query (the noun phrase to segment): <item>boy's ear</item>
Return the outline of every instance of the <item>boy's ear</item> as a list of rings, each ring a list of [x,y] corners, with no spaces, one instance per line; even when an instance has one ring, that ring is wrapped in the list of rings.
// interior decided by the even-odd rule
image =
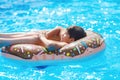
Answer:
[[[73,42],[76,40],[73,38],[71,38],[70,41]]]

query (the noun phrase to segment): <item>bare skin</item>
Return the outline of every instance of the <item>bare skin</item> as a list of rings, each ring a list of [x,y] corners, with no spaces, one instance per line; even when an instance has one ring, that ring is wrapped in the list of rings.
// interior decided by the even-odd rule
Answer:
[[[47,47],[52,44],[53,45],[59,48],[60,48],[73,41],[74,41],[74,39],[69,37],[70,36],[66,33],[66,29],[61,27],[56,27],[56,28],[50,31],[39,31],[35,32],[19,33],[15,33],[11,34],[7,33],[3,34],[0,34],[0,47],[6,46],[14,44],[34,44],[39,45],[45,47]]]

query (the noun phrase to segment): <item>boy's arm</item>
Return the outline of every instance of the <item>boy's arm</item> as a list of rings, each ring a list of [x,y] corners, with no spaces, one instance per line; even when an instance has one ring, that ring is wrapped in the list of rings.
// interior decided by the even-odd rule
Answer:
[[[51,46],[56,47],[54,48],[58,49],[66,45],[68,43],[56,41],[46,39],[46,37],[39,35],[40,39],[43,43],[46,48],[49,48]]]
[[[50,31],[46,34],[46,36],[49,40],[50,37],[56,36],[54,35],[59,36],[60,33],[62,29],[62,27],[56,27],[56,28]]]

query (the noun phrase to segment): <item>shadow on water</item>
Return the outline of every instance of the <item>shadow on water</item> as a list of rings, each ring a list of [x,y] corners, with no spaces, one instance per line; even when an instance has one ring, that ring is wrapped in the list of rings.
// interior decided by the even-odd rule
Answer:
[[[43,65],[45,66],[36,66],[35,68],[39,70],[44,69],[50,66],[46,65]]]

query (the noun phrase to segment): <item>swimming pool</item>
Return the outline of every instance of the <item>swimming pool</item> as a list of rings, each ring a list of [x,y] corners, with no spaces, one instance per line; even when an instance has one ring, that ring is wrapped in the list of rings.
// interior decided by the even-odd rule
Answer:
[[[87,0],[86,1],[82,0],[35,0],[37,1],[31,0],[0,0],[0,33],[5,33],[5,32],[9,33],[14,32],[23,32],[39,30],[51,29],[55,27],[56,26],[60,26],[67,27],[70,25],[77,25],[81,26],[85,29],[88,30],[92,30],[97,32],[103,35],[104,38],[106,43],[106,49],[103,51],[93,56],[87,57],[86,59],[82,59],[79,61],[71,61],[70,63],[53,65],[54,66],[45,66],[41,68],[39,66],[37,67],[33,67],[25,65],[22,65],[17,62],[11,63],[9,60],[5,59],[1,56],[0,55],[0,80],[11,80],[9,79],[16,80],[119,80],[120,78],[120,54],[120,46],[119,48],[120,42],[120,27],[119,29],[120,23],[120,1],[118,0]],[[1,51],[0,54],[1,55]]]

